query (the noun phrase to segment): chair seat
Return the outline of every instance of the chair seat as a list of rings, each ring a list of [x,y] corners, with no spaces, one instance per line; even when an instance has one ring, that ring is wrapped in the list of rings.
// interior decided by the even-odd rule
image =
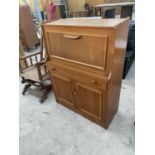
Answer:
[[[42,82],[48,79],[49,77],[47,73],[45,73],[45,71],[44,66],[42,66],[40,67],[42,76],[42,80],[39,79],[38,72],[37,68],[34,66],[32,67],[27,69],[23,71],[20,75],[22,77],[28,80],[30,80],[41,83]]]

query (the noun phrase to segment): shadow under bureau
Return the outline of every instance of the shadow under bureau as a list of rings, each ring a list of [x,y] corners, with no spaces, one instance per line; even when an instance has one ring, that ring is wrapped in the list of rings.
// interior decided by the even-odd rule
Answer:
[[[57,102],[75,111],[102,126],[107,128],[118,109],[121,84],[124,60],[127,41],[129,18],[121,19],[99,19],[70,18],[66,19],[61,19],[57,20],[47,23],[43,24],[43,30],[45,39],[45,43],[48,56],[47,64],[47,68],[51,78],[53,87]]]

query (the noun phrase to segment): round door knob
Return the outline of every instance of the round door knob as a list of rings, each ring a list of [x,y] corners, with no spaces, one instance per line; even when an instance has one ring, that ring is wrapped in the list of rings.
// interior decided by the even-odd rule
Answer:
[[[98,82],[96,80],[92,80],[91,82],[92,84],[96,84]]]

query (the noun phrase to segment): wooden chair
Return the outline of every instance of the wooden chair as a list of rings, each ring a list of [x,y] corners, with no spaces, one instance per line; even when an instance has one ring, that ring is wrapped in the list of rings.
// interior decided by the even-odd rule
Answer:
[[[20,75],[22,79],[22,83],[26,83],[22,93],[23,95],[28,91],[29,93],[38,97],[40,97],[40,100],[38,100],[42,103],[48,98],[48,94],[50,90],[51,86],[48,74],[46,68],[46,63],[45,65],[46,58],[46,54],[44,57],[43,50],[43,36],[41,39],[41,49],[40,51],[30,55],[26,56],[21,56],[19,59],[19,61]],[[20,43],[20,45],[19,50],[23,50]],[[22,52],[21,52],[19,53],[24,53]],[[32,88],[33,87],[35,88]]]

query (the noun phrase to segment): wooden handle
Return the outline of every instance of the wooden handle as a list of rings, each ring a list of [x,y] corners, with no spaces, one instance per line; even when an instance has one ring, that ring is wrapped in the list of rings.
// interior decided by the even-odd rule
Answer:
[[[75,40],[80,38],[82,36],[76,35],[68,35],[66,34],[62,36],[65,38],[70,39],[71,39]]]

